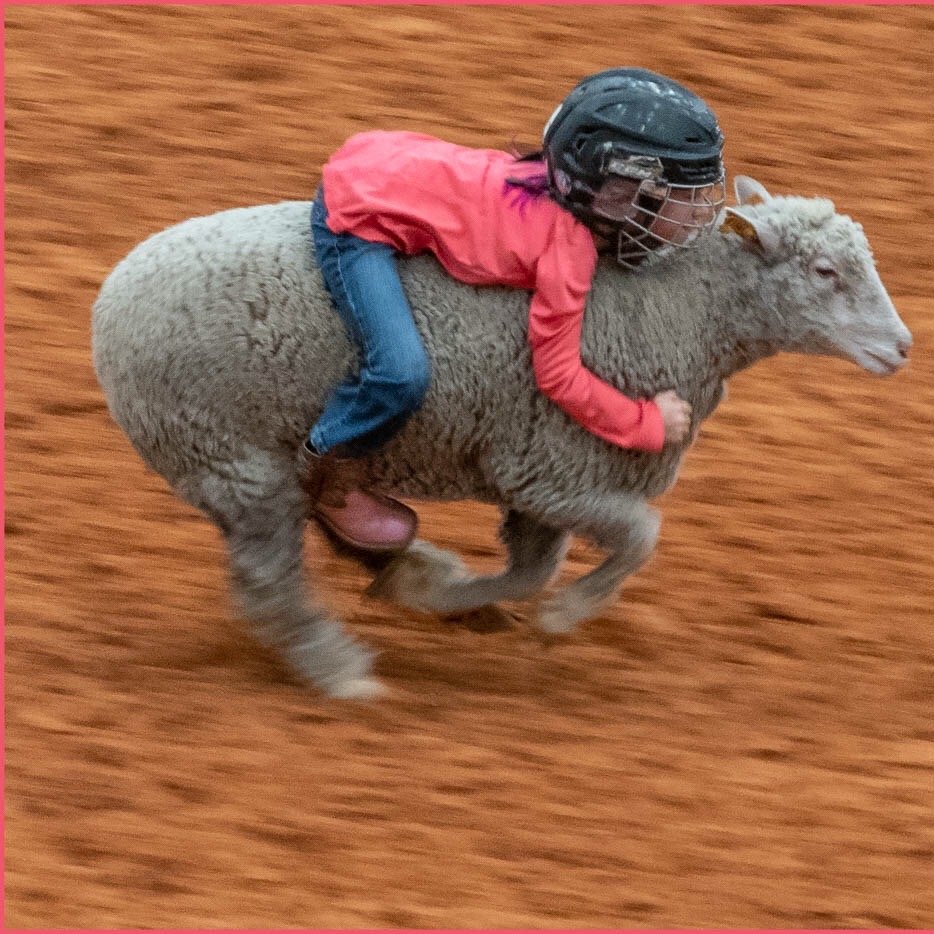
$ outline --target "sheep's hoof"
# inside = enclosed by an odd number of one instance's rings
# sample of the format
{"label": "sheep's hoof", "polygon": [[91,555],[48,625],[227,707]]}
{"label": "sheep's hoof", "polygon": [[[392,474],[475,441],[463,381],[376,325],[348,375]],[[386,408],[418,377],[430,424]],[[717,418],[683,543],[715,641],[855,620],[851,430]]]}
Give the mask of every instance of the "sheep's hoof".
{"label": "sheep's hoof", "polygon": [[468,574],[467,569],[457,557],[423,541],[415,541],[405,552],[397,557],[375,578],[366,591],[368,596],[381,598],[420,612],[433,612],[437,606],[433,596],[456,581],[465,579]]}
{"label": "sheep's hoof", "polygon": [[377,679],[368,677],[362,678],[350,678],[324,687],[325,692],[332,698],[342,700],[371,700],[384,697],[389,693],[387,688]]}
{"label": "sheep's hoof", "polygon": [[572,594],[562,593],[544,602],[541,606],[536,617],[536,626],[544,633],[551,635],[557,635],[569,633],[581,622],[590,618],[592,614],[590,606]]}
{"label": "sheep's hoof", "polygon": [[299,675],[333,698],[348,699],[369,699],[379,696],[383,689],[379,681],[371,676],[374,658],[374,653],[348,636],[338,624],[324,620],[316,620],[307,627],[301,637],[284,647],[288,660]]}

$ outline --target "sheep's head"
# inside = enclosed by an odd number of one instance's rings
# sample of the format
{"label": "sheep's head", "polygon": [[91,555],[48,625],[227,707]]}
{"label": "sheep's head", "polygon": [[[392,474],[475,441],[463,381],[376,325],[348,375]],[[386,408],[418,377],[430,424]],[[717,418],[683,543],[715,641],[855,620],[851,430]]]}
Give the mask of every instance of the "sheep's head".
{"label": "sheep's head", "polygon": [[774,314],[779,315],[788,350],[839,356],[881,376],[894,373],[905,364],[912,340],[909,330],[900,319],[875,268],[871,249],[860,225],[848,217],[836,213],[833,203],[821,198],[771,197],[761,184],[742,175],[734,182],[738,206],[726,209],[720,231],[739,236],[747,249],[757,254],[778,278],[779,286]]}

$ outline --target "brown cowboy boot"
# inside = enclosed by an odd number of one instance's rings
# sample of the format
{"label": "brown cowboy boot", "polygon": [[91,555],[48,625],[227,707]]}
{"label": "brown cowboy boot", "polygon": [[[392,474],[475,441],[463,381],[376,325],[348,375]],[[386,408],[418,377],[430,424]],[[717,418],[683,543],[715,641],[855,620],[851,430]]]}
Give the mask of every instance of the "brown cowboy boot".
{"label": "brown cowboy boot", "polygon": [[300,451],[303,487],[309,498],[311,516],[340,540],[353,548],[381,554],[403,551],[411,543],[417,530],[418,520],[416,513],[406,505],[390,497],[368,490],[365,466],[361,459],[317,454],[305,442]]}

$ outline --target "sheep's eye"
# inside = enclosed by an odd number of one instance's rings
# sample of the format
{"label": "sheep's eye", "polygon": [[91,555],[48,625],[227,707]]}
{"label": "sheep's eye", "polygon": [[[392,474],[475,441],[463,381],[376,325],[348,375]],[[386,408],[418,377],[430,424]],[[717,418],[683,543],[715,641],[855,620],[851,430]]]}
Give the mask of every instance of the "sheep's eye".
{"label": "sheep's eye", "polygon": [[833,267],[825,264],[815,265],[814,270],[817,275],[823,278],[830,279],[834,279],[838,277],[837,270]]}

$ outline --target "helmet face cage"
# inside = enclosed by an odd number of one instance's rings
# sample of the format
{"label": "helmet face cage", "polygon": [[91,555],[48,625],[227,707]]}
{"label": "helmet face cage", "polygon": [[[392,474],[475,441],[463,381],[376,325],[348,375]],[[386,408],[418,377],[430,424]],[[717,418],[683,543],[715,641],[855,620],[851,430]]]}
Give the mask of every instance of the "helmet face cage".
{"label": "helmet face cage", "polygon": [[[720,178],[710,185],[678,185],[646,180],[625,179],[623,186],[614,186],[612,178],[596,195],[591,209],[594,215],[606,221],[616,235],[616,259],[622,265],[634,270],[649,254],[691,247],[700,236],[711,231],[725,202],[725,174],[721,172]],[[624,195],[619,198],[613,197],[614,188]]]}

